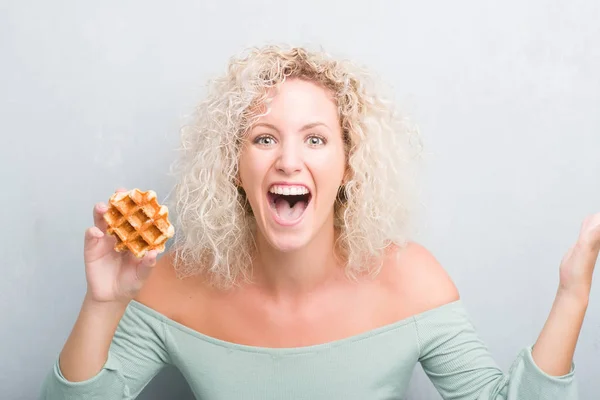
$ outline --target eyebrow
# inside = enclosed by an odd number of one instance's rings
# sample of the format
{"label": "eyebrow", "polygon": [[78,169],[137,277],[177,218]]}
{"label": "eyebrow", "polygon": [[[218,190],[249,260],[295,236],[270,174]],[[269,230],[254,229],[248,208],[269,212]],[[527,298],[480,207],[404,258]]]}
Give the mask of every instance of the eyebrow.
{"label": "eyebrow", "polygon": [[[304,125],[299,131],[303,131],[311,129],[318,126],[323,126],[330,130],[331,130],[325,123],[321,122],[315,122]],[[261,126],[269,128],[279,132],[279,131],[275,125],[267,123],[258,123],[253,126],[257,127]]]}

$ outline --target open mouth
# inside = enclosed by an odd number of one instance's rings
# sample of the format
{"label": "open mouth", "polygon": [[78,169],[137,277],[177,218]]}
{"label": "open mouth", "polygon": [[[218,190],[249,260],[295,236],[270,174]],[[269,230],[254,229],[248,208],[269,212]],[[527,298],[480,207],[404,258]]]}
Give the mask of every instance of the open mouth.
{"label": "open mouth", "polygon": [[306,187],[302,186],[293,186],[293,187],[273,185],[267,194],[268,201],[271,208],[282,222],[292,223],[299,220],[303,215],[307,207],[311,200],[312,196]]}

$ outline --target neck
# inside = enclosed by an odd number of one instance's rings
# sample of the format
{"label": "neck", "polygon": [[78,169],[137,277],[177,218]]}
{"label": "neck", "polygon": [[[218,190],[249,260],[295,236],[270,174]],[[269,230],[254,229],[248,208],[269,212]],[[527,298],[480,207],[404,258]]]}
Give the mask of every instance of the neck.
{"label": "neck", "polygon": [[325,283],[333,280],[343,275],[343,270],[335,256],[334,250],[335,232],[332,220],[331,224],[327,224],[305,247],[290,252],[281,252],[269,245],[263,235],[257,234],[257,253],[253,267],[254,281],[277,300],[293,300],[315,291]]}

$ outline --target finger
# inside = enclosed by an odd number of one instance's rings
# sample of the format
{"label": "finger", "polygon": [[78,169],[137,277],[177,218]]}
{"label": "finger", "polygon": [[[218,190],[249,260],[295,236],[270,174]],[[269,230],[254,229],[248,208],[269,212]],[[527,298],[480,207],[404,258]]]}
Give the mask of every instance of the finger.
{"label": "finger", "polygon": [[84,238],[84,251],[88,252],[88,251],[92,250],[97,246],[99,239],[105,235],[98,227],[94,226],[89,228],[85,231]]}
{"label": "finger", "polygon": [[156,261],[158,252],[155,250],[149,250],[151,251],[146,251],[143,256],[140,257],[136,257],[133,253],[129,252],[130,256],[130,260],[134,260],[133,263],[137,265],[146,264],[151,264],[155,262]]}
{"label": "finger", "polygon": [[113,236],[101,231],[96,227],[95,226],[88,228],[85,233],[84,248],[84,255],[86,259],[86,262],[92,262],[99,258],[103,257],[110,253],[115,251],[114,247],[115,247],[116,240]]}
{"label": "finger", "polygon": [[137,266],[136,274],[138,278],[142,282],[146,280],[151,273],[156,263],[157,252],[154,249],[146,254]]}
{"label": "finger", "polygon": [[130,249],[128,249],[123,253],[124,261],[125,263],[135,268],[139,265],[147,260],[149,252],[144,253],[144,254],[139,257],[134,254]]}
{"label": "finger", "polygon": [[156,264],[158,252],[155,250],[149,250],[143,258],[140,264],[154,266],[155,262]]}
{"label": "finger", "polygon": [[103,203],[98,203],[94,206],[93,215],[94,225],[102,232],[106,232],[108,225],[104,219],[104,215],[108,210],[108,206]]}
{"label": "finger", "polygon": [[88,228],[85,232],[85,239],[89,240],[103,238],[104,234],[100,229],[95,226]]}
{"label": "finger", "polygon": [[116,192],[125,192],[129,191],[127,189],[123,187],[120,187],[116,189]]}
{"label": "finger", "polygon": [[126,264],[134,267],[135,268],[143,259],[143,257],[137,257],[131,250],[127,248],[122,254],[124,258],[123,260]]}

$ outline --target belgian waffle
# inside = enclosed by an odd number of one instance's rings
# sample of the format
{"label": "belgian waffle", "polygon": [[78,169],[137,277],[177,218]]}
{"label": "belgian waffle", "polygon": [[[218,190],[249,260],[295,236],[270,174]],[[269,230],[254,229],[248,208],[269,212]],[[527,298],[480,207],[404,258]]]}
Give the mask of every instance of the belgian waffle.
{"label": "belgian waffle", "polygon": [[166,206],[158,204],[155,191],[150,190],[143,192],[138,189],[133,189],[126,192],[116,192],[110,198],[108,204],[108,210],[104,215],[104,220],[108,223],[107,233],[116,237],[117,241],[114,248],[117,252],[130,250],[136,257],[141,258],[150,250],[155,250],[160,253],[164,251],[166,242],[174,235],[174,228],[168,220],[168,210]]}

